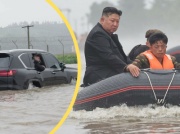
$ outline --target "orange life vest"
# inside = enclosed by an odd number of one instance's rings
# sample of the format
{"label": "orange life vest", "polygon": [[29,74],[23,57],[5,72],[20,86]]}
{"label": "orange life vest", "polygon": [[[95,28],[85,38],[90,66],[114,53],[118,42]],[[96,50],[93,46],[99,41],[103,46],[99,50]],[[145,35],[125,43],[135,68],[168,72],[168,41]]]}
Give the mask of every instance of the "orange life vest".
{"label": "orange life vest", "polygon": [[170,55],[166,54],[164,55],[163,60],[163,64],[161,64],[155,56],[148,50],[142,53],[147,57],[147,58],[150,64],[150,68],[153,69],[173,69],[174,68],[174,64],[173,63]]}

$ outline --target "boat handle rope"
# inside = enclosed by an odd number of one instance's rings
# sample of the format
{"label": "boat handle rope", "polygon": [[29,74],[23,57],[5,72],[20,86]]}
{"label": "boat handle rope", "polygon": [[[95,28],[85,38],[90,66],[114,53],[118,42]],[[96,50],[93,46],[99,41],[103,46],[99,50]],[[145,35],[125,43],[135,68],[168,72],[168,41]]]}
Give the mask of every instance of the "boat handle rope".
{"label": "boat handle rope", "polygon": [[156,101],[157,101],[158,104],[163,103],[164,103],[164,101],[166,97],[170,87],[174,79],[174,78],[176,71],[175,69],[175,72],[174,72],[170,82],[167,89],[165,94],[162,100],[157,99],[157,97],[153,87],[152,84],[151,80],[147,72],[144,72],[147,76],[152,90]]}

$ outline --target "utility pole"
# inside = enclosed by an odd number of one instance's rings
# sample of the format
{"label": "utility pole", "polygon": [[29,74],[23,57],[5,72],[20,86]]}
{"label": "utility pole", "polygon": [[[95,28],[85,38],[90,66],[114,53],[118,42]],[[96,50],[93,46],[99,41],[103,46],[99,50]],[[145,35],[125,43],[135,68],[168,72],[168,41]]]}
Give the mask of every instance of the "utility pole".
{"label": "utility pole", "polygon": [[63,48],[63,63],[64,61],[64,46],[61,40],[58,39],[58,40],[62,46]]}
{"label": "utility pole", "polygon": [[33,27],[33,25],[28,25],[26,26],[21,27],[23,28],[27,28],[27,32],[28,42],[28,49],[30,49],[30,42],[29,31],[29,27]]}
{"label": "utility pole", "polygon": [[61,11],[66,11],[67,13],[67,18],[70,23],[70,16],[69,15],[71,11],[69,8],[64,8],[66,9],[61,9]]}
{"label": "utility pole", "polygon": [[45,44],[47,45],[47,52],[49,52],[49,46],[46,42],[45,40]]}
{"label": "utility pole", "polygon": [[33,50],[33,46],[30,40],[30,45]]}

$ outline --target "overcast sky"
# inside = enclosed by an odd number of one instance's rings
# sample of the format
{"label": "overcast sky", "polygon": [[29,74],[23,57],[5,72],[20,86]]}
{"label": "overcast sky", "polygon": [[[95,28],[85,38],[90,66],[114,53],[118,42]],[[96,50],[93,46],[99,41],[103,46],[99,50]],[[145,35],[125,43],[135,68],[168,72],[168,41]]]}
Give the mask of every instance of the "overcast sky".
{"label": "overcast sky", "polygon": [[44,21],[60,21],[61,23],[61,19],[54,9],[44,0],[0,0],[0,17],[1,15],[0,27],[4,27],[15,22],[19,22],[26,21],[30,23],[30,22],[35,21],[43,22]]}
{"label": "overcast sky", "polygon": [[[4,27],[8,25],[16,22],[18,23],[24,21],[30,22],[35,21],[43,22],[46,21],[55,21],[62,22],[61,18],[60,17],[52,7],[44,0],[0,0],[0,17],[1,15],[0,27]],[[63,12],[66,17],[69,21],[71,25],[78,35],[79,35],[84,32],[90,31],[91,28],[88,29],[85,25],[83,27],[83,23],[87,25],[87,21],[86,14],[90,12],[90,6],[95,2],[100,3],[103,1],[108,1],[116,5],[119,0],[68,0],[52,0]],[[171,44],[177,44],[177,38],[172,34],[168,34],[173,36],[168,37],[171,39],[169,43]],[[130,42],[126,42],[130,40],[128,39],[121,39],[122,44],[133,44]],[[139,41],[145,41],[141,39],[143,38],[135,38],[135,42],[144,43]],[[131,47],[124,47],[127,52],[128,52]],[[71,10],[70,11],[68,15],[67,9]],[[142,37],[144,37],[144,33],[142,33]],[[149,1],[154,1],[152,0],[146,0]],[[175,41],[173,42],[171,43],[171,41]],[[131,38],[133,37],[128,37]]]}
{"label": "overcast sky", "polygon": [[[119,0],[97,0],[99,1],[95,0],[53,0],[53,1],[62,11],[69,21],[71,25],[78,34],[83,33],[85,31],[87,31],[87,28],[82,28],[83,21],[85,24],[87,20],[87,17],[86,19],[85,15],[90,12],[90,7],[94,2],[99,3],[103,2],[104,1],[108,1],[116,5],[118,1]],[[67,9],[70,9],[70,11],[68,15]]]}
{"label": "overcast sky", "polygon": [[[30,23],[30,22],[35,21],[43,22],[44,21],[58,21],[62,22],[61,18],[59,16],[53,8],[44,0],[0,0],[0,17],[1,15],[0,27],[4,27],[15,22],[20,23],[18,22],[26,21]],[[69,21],[74,30],[78,30],[79,34],[83,32],[83,29],[81,29],[82,22],[86,20],[85,16],[88,12],[89,14],[91,4],[97,0],[52,0],[63,12],[66,17]],[[112,0],[98,0],[98,3],[101,3],[103,1],[109,1],[113,2],[115,4],[118,0],[111,1]],[[66,9],[70,9],[69,15]]]}
{"label": "overcast sky", "polygon": [[[61,18],[59,16],[53,8],[44,0],[0,0],[0,17],[1,15],[0,27],[4,27],[15,22],[20,23],[18,22],[26,21],[30,23],[30,22],[35,21],[43,22],[44,21],[57,21],[62,22]],[[91,30],[86,27],[84,28],[82,27],[83,23],[87,25],[87,19],[85,15],[90,12],[90,6],[95,2],[100,3],[103,1],[108,1],[112,3],[117,4],[118,0],[91,0],[52,0],[63,12],[66,17],[69,21],[74,30],[79,34],[84,33],[82,32]],[[71,12],[67,13],[67,8]]]}

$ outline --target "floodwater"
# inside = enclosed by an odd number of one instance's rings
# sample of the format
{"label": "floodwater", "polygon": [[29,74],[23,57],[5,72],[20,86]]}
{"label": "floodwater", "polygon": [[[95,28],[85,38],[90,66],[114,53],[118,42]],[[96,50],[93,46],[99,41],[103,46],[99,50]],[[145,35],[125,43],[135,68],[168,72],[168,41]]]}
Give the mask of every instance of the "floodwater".
{"label": "floodwater", "polygon": [[0,91],[0,134],[47,134],[52,130],[62,117],[68,107],[75,89],[75,81],[71,82],[73,83],[54,86],[40,88],[36,88],[25,90],[17,90],[15,91],[11,90],[5,91]]}
{"label": "floodwater", "polygon": [[[61,127],[57,132],[56,134],[165,134],[163,133],[170,134],[179,134],[180,132],[180,107],[174,106],[169,106],[169,108],[158,106],[152,107],[150,104],[149,106],[129,107],[125,105],[120,105],[122,106],[115,106],[107,109],[103,108],[96,108],[95,110],[91,111],[87,111],[83,110],[79,111],[72,111],[67,119]],[[82,62],[82,77],[84,76],[85,64],[86,63]],[[83,53],[82,55],[81,53],[82,61],[84,61]],[[80,90],[82,89],[81,87]]]}
{"label": "floodwater", "polygon": [[[154,134],[152,133],[161,134],[165,133],[172,134],[179,134],[180,132],[180,108],[175,106],[173,106],[169,108],[162,107],[158,107],[152,108],[151,106],[137,107],[128,107],[125,105],[121,105],[123,106],[115,106],[107,109],[99,108],[94,109],[96,110],[90,111],[72,111],[67,121],[68,122],[63,125],[66,125],[67,123],[70,127],[70,124],[78,128],[81,126],[81,130],[86,130],[86,132],[81,133],[83,134],[94,134],[98,133],[107,134]],[[63,129],[64,126],[62,126],[62,131]],[[72,124],[71,122],[76,122]]]}

